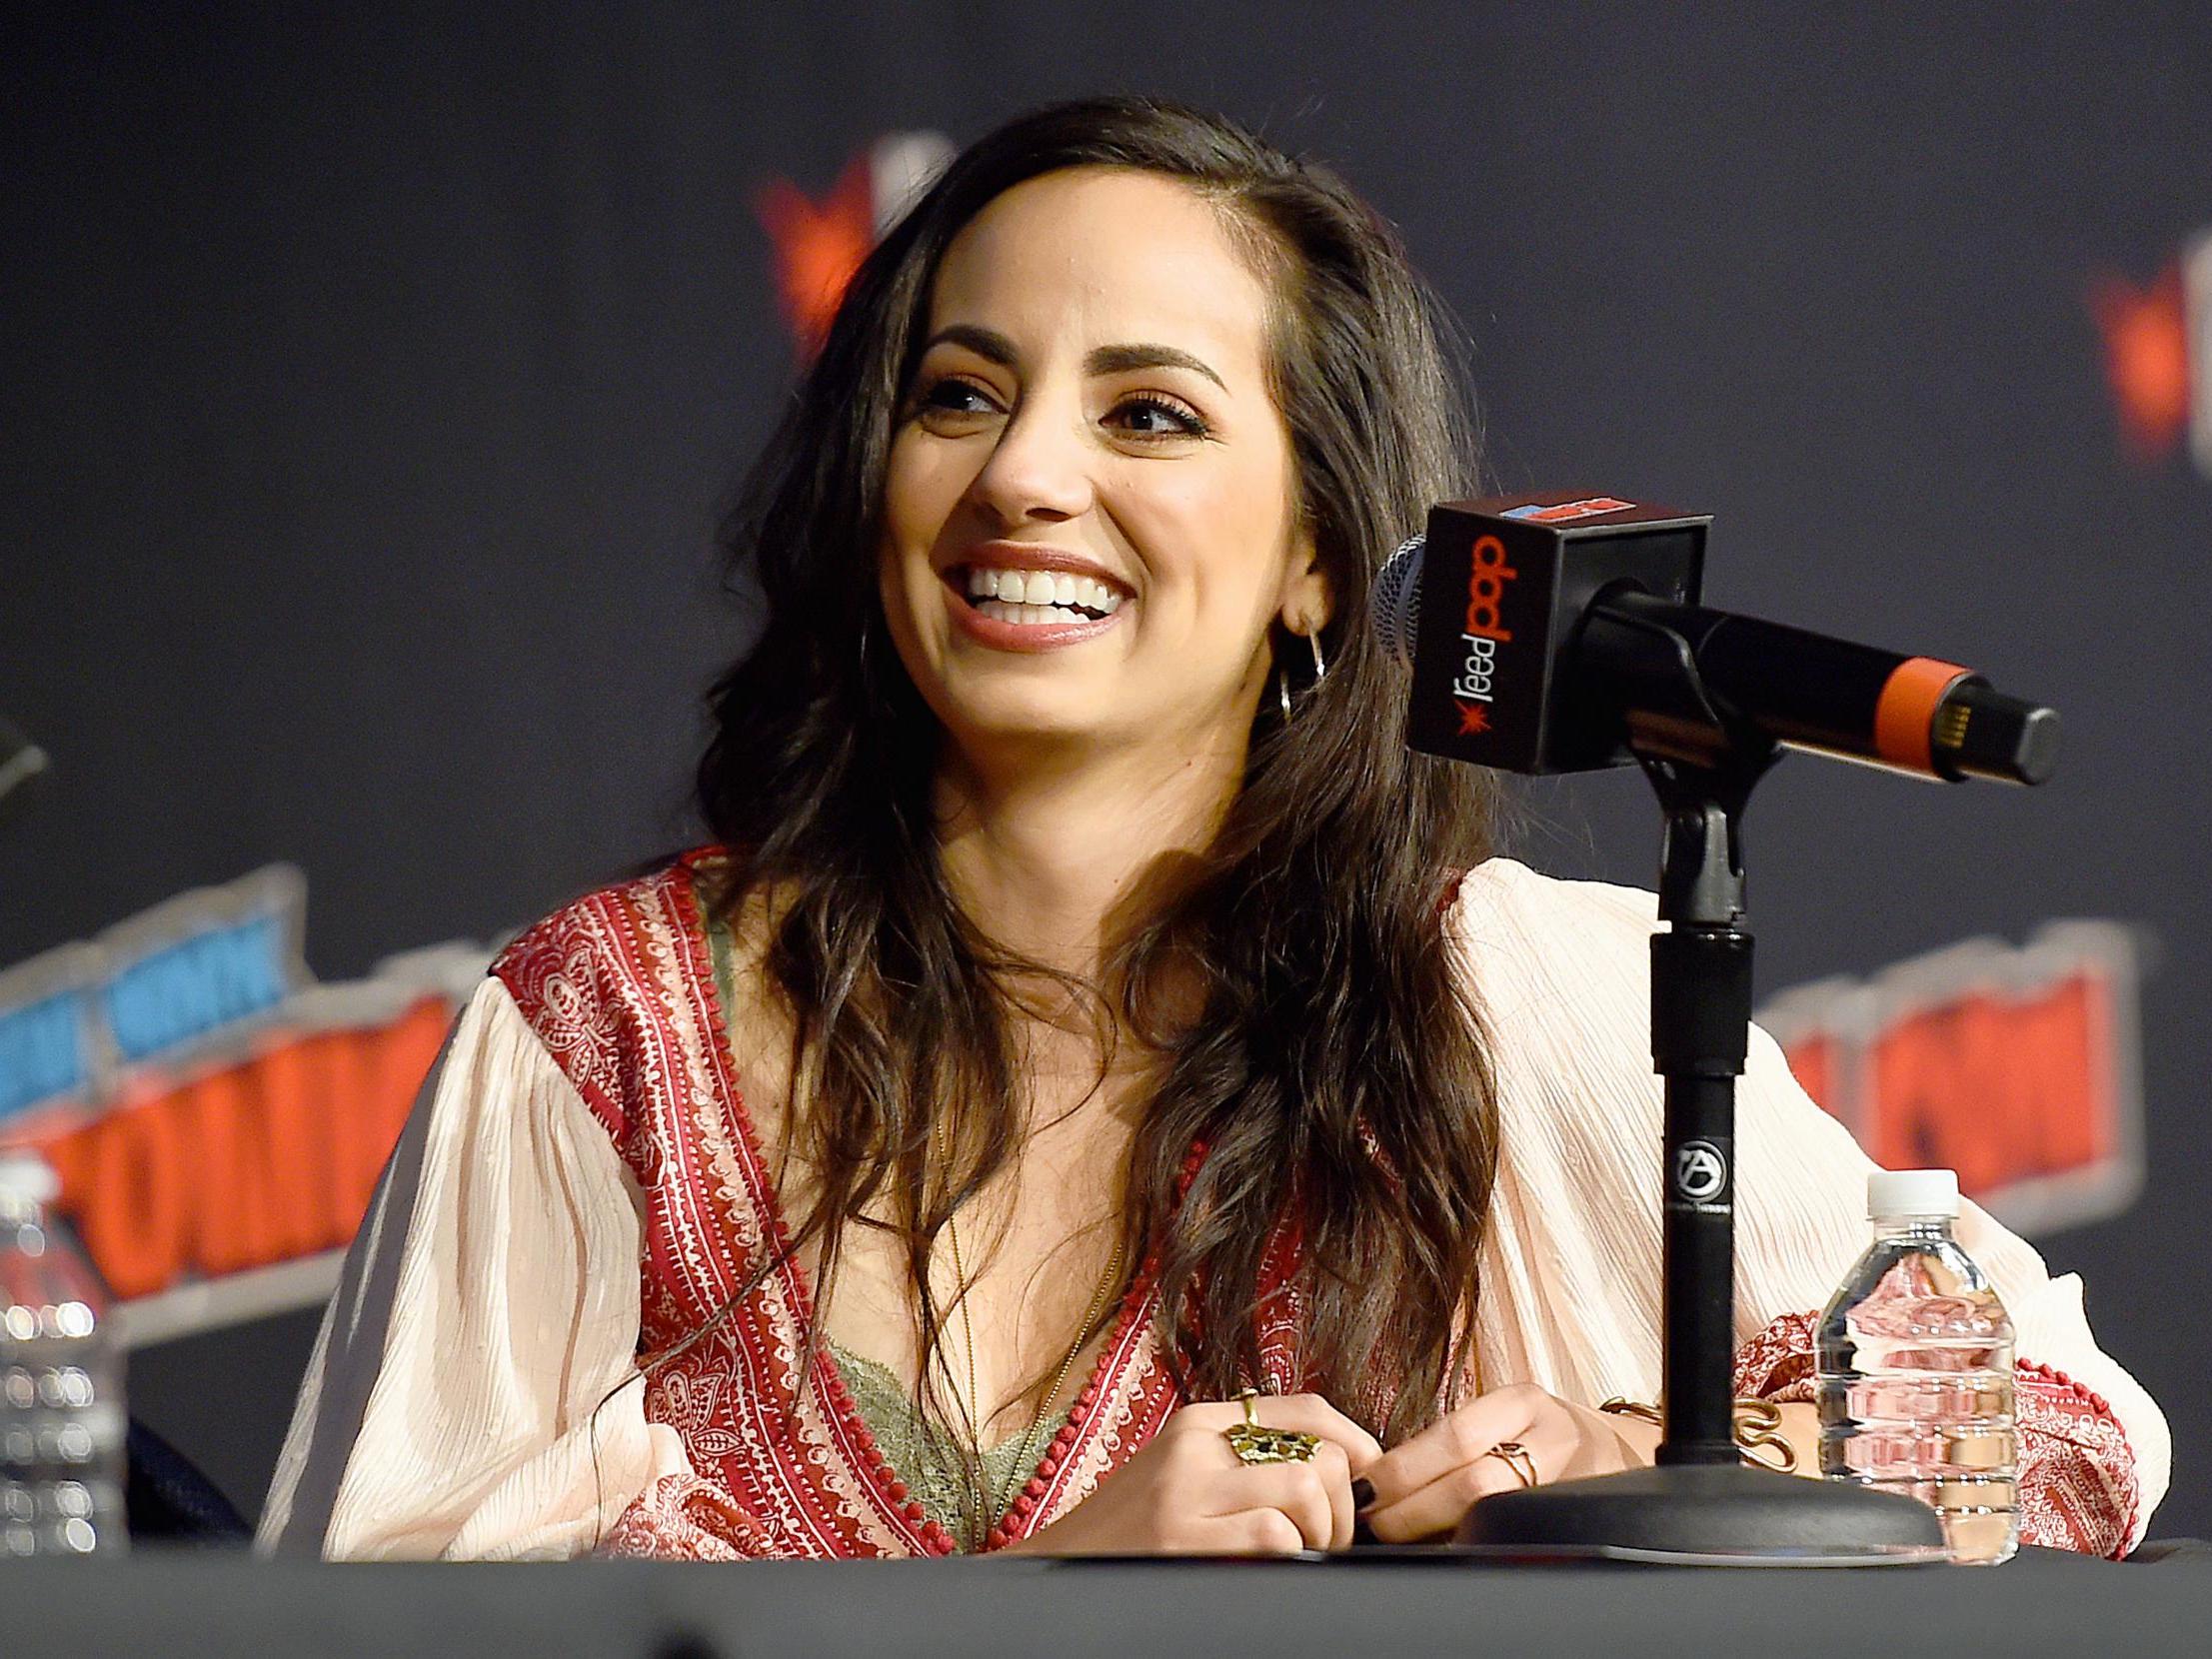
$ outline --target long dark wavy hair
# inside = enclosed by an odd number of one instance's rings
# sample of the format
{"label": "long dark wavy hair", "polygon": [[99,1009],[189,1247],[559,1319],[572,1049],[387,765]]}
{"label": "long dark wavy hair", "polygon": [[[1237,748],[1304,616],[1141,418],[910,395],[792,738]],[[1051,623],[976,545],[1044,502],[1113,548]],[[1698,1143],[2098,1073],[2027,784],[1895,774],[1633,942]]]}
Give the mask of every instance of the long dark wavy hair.
{"label": "long dark wavy hair", "polygon": [[1496,1111],[1480,1027],[1439,925],[1451,874],[1485,855],[1491,819],[1480,777],[1408,752],[1399,735],[1407,681],[1373,642],[1365,619],[1373,574],[1434,501],[1467,492],[1473,444],[1425,297],[1388,228],[1335,177],[1223,119],[1144,99],[1067,103],[1015,119],[966,150],[865,261],[726,528],[726,552],[765,605],[765,632],[711,694],[714,735],[698,775],[703,816],[733,856],[713,903],[733,917],[750,894],[774,892],[763,966],[794,1019],[792,1149],[815,1185],[794,1240],[818,1245],[824,1303],[848,1226],[891,1227],[908,1252],[926,1377],[943,1328],[926,1269],[950,1215],[1020,1156],[1028,1120],[1010,1007],[1018,986],[1068,976],[1013,956],[955,902],[940,867],[931,786],[943,736],[896,653],[878,594],[880,511],[887,465],[945,250],[986,204],[1025,179],[1102,164],[1168,176],[1213,203],[1268,286],[1271,389],[1292,438],[1301,505],[1334,601],[1319,684],[1304,640],[1275,640],[1296,701],[1286,721],[1271,690],[1256,718],[1242,787],[1197,869],[1116,945],[1089,995],[1105,1030],[1134,1032],[1158,1057],[1126,1171],[1123,1247],[1154,1271],[1170,1351],[1188,1397],[1224,1397],[1258,1375],[1262,1250],[1273,1226],[1293,1215],[1304,1240],[1302,1352],[1308,1383],[1387,1438],[1409,1433],[1459,1394],[1496,1153]]}

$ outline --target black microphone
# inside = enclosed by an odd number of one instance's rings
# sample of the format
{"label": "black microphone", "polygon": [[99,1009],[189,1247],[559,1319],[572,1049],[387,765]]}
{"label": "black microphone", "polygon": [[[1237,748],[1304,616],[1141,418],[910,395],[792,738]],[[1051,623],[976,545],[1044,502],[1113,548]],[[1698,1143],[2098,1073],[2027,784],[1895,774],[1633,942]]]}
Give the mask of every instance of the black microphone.
{"label": "black microphone", "polygon": [[1406,742],[1424,752],[1514,773],[1555,774],[1626,765],[1639,755],[1714,768],[1749,745],[1775,744],[1952,783],[1976,777],[2029,785],[2045,782],[2055,766],[2059,719],[2054,710],[1995,692],[1983,677],[1957,664],[1883,651],[1698,605],[1709,517],[1600,495],[1561,499],[1554,494],[1440,504],[1430,511],[1427,533],[1404,544],[1377,577],[1371,619],[1388,653],[1413,669]]}

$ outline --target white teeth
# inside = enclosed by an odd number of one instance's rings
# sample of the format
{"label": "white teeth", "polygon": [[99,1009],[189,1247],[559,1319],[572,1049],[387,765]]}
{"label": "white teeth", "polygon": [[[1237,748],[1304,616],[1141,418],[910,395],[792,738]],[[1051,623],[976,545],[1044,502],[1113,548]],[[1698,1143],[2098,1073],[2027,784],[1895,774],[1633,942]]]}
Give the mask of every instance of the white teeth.
{"label": "white teeth", "polygon": [[[1069,614],[1073,607],[1107,616],[1118,610],[1123,597],[1107,584],[1070,574],[1039,571],[1025,572],[978,566],[971,568],[967,581],[967,594],[985,614],[998,615],[994,603],[1010,614],[1001,620],[1042,621],[1080,621],[1089,619]],[[1052,611],[1056,615],[1015,618],[1013,611]]]}

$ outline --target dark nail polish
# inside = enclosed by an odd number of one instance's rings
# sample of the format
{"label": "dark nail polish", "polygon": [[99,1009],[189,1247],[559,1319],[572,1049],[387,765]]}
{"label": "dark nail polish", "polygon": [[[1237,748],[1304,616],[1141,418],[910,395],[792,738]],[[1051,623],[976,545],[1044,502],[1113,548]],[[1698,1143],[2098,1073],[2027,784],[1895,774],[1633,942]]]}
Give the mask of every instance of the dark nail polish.
{"label": "dark nail polish", "polygon": [[1350,1489],[1356,1510],[1364,1510],[1373,1504],[1375,1495],[1371,1482],[1363,1478],[1359,1478],[1352,1481]]}

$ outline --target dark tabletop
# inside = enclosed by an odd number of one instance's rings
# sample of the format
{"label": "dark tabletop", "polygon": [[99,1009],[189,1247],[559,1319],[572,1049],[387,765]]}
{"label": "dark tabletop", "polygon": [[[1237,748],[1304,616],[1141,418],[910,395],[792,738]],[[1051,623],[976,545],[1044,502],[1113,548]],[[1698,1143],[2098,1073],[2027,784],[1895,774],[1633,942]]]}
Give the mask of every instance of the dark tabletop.
{"label": "dark tabletop", "polygon": [[119,1562],[0,1564],[0,1647],[13,1659],[108,1655],[290,1659],[329,1655],[607,1656],[868,1655],[875,1659],[983,1659],[989,1655],[1145,1656],[1468,1654],[1591,1655],[1753,1654],[1778,1659],[1870,1659],[2045,1654],[2212,1659],[2212,1560],[2199,1553],[2150,1564],[2116,1564],[2032,1549],[1999,1569],[1924,1567],[1863,1572],[1473,1564],[1465,1561],[1058,1562],[1006,1559],[887,1563],[376,1565],[267,1564],[234,1554],[144,1553]]}

